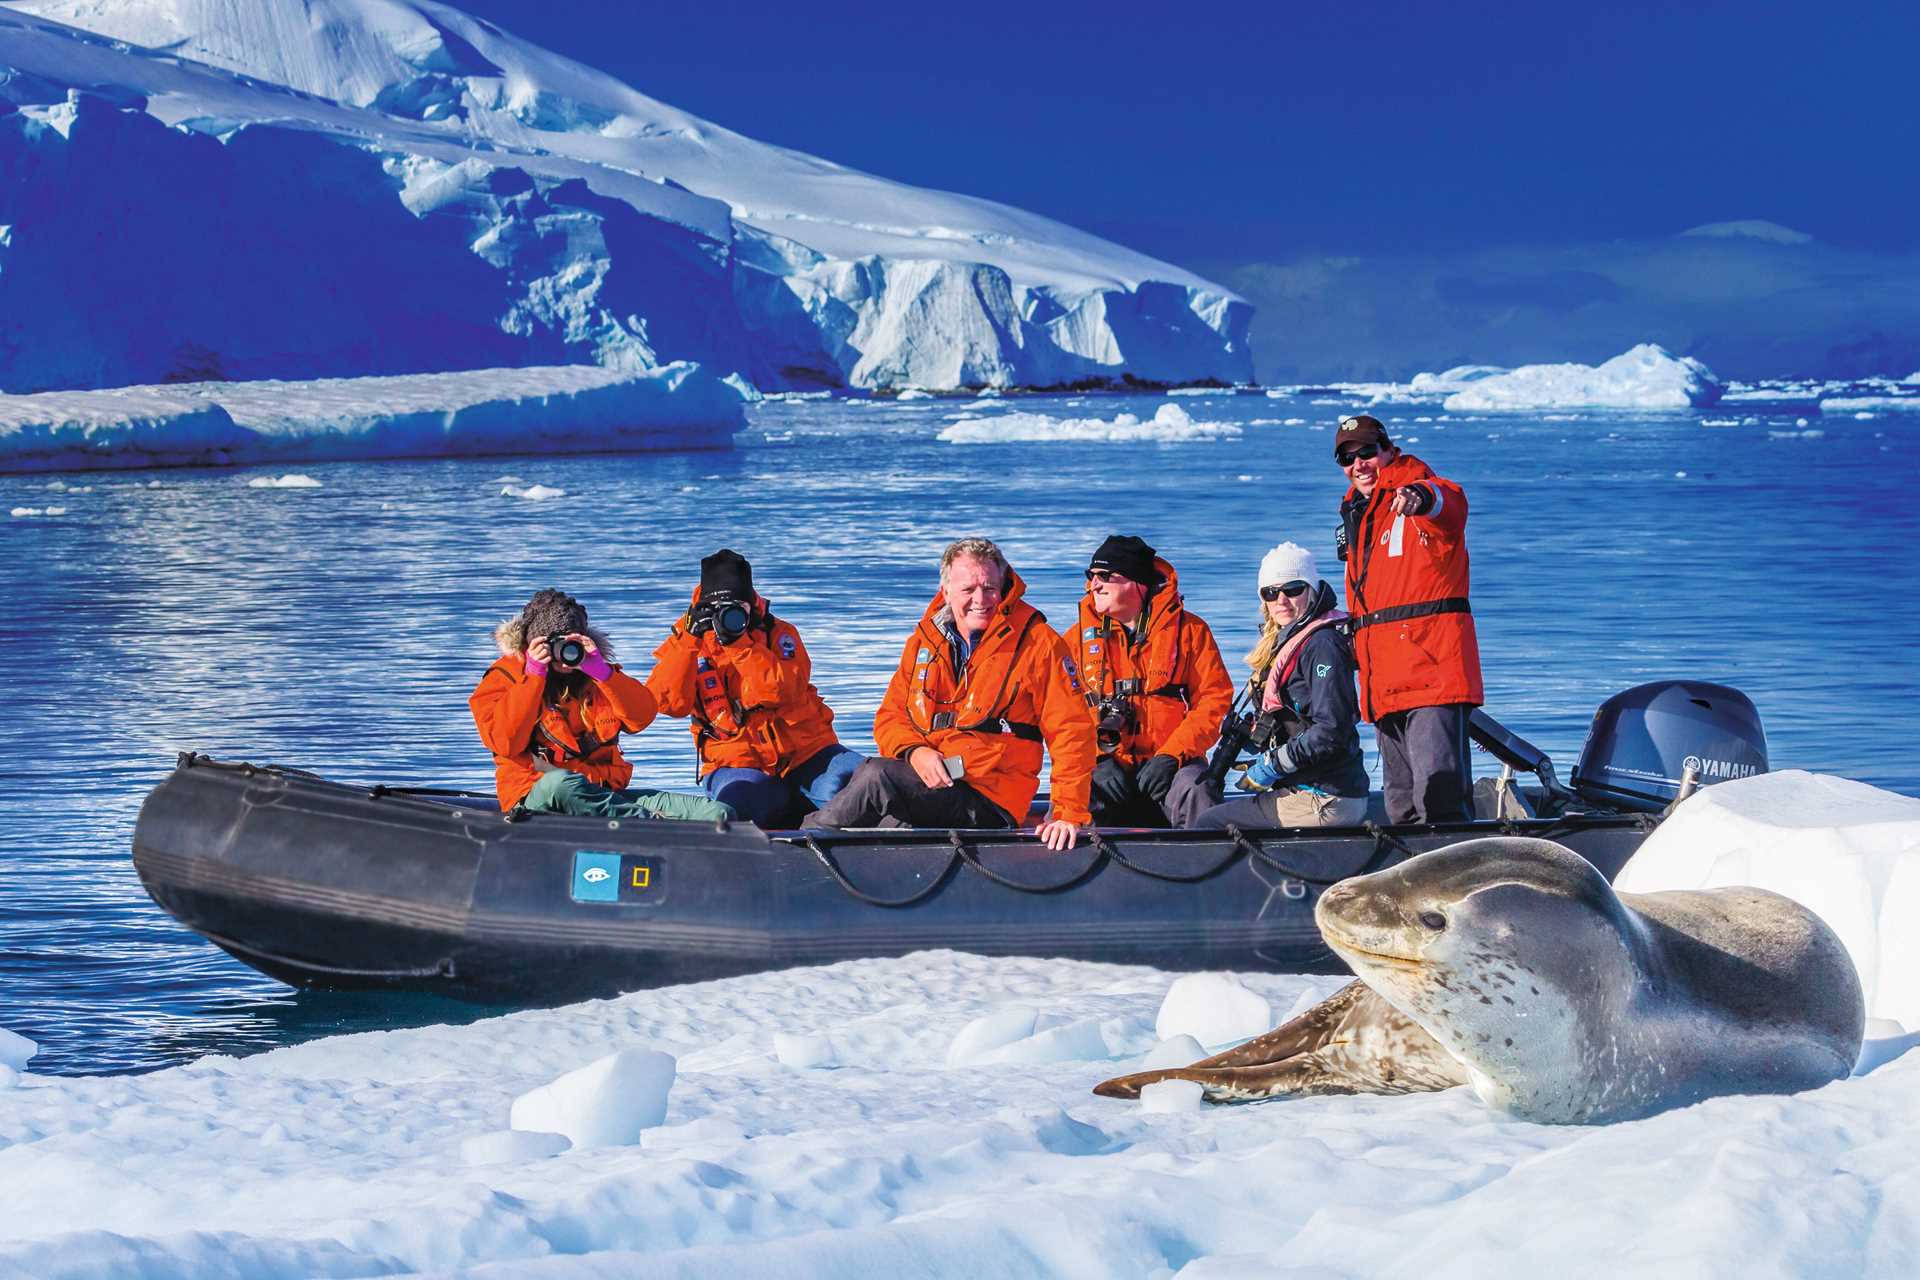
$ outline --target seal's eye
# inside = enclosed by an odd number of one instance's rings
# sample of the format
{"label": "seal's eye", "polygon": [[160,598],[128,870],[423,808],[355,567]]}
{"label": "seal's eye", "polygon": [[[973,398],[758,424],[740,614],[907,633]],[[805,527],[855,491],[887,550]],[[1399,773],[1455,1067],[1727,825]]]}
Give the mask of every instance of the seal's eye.
{"label": "seal's eye", "polygon": [[1424,927],[1435,932],[1443,931],[1447,925],[1447,918],[1442,913],[1435,911],[1424,911],[1418,915],[1418,922]]}

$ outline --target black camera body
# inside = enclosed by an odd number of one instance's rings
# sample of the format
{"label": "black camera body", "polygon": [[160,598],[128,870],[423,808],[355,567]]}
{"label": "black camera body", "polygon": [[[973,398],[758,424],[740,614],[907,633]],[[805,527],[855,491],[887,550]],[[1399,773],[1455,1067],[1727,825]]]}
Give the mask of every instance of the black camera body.
{"label": "black camera body", "polygon": [[1133,699],[1141,690],[1142,682],[1136,678],[1116,680],[1113,694],[1098,698],[1088,695],[1096,714],[1096,746],[1101,755],[1110,755],[1118,749],[1124,737],[1136,729],[1138,721]]}
{"label": "black camera body", "polygon": [[1223,722],[1219,741],[1205,775],[1208,781],[1216,785],[1223,784],[1228,771],[1243,752],[1263,753],[1286,742],[1305,727],[1305,721],[1292,709],[1282,706],[1271,710],[1242,714],[1230,711]]}
{"label": "black camera body", "polygon": [[586,655],[586,649],[579,641],[568,638],[565,633],[555,633],[546,637],[551,663],[568,667],[578,667]]}
{"label": "black camera body", "polygon": [[752,615],[751,602],[742,600],[732,592],[718,591],[703,595],[691,618],[690,631],[697,636],[711,629],[723,644],[730,644],[745,634],[751,624]]}

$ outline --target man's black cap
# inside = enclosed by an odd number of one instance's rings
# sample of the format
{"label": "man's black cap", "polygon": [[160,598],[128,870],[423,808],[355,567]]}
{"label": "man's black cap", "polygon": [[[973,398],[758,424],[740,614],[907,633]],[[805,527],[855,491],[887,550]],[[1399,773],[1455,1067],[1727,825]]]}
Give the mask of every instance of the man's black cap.
{"label": "man's black cap", "polygon": [[1161,577],[1154,564],[1156,556],[1154,549],[1140,538],[1129,535],[1112,535],[1107,538],[1094,553],[1089,564],[1089,569],[1107,569],[1149,587],[1160,585]]}
{"label": "man's black cap", "polygon": [[745,558],[729,549],[723,548],[701,560],[700,587],[702,598],[728,592],[742,600],[751,601],[754,597],[750,563]]}

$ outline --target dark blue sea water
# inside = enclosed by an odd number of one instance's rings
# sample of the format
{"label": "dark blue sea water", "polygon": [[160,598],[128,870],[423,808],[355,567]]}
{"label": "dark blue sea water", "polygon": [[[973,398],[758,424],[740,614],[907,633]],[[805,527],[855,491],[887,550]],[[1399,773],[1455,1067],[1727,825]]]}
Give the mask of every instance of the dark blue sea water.
{"label": "dark blue sea water", "polygon": [[[1351,398],[1223,396],[1179,398],[1194,420],[1238,425],[1240,437],[1168,443],[943,443],[936,432],[961,413],[1150,419],[1165,398],[1030,397],[967,410],[951,401],[765,403],[733,450],[718,453],[309,465],[318,488],[250,488],[265,472],[216,470],[0,478],[0,510],[65,506],[65,515],[1,521],[0,666],[8,685],[0,814],[0,1024],[41,1042],[36,1071],[138,1071],[212,1052],[241,1053],[339,1030],[479,1016],[451,1002],[294,994],[178,927],[145,897],[128,858],[138,804],[183,750],[302,766],[342,780],[489,787],[464,700],[494,654],[489,631],[541,585],[575,591],[639,672],[694,585],[699,557],[724,543],[750,556],[761,591],[805,632],[820,684],[850,745],[870,749],[871,714],[906,632],[934,590],[936,556],[953,536],[995,536],[1055,621],[1071,617],[1088,552],[1109,532],[1140,533],[1177,566],[1189,604],[1211,620],[1234,666],[1255,635],[1254,567],[1283,538],[1309,544],[1337,582],[1330,537],[1344,481],[1331,461],[1330,428]],[[1571,768],[1595,705],[1612,692],[1649,679],[1685,676],[1735,684],[1759,704],[1776,766],[1830,772],[1920,796],[1920,475],[1912,414],[1820,419],[1692,413],[1466,417],[1406,406],[1382,408],[1401,444],[1468,489],[1474,590],[1490,710]],[[645,783],[691,786],[690,737],[665,721],[628,745]],[[506,483],[565,489],[545,502],[501,496]]]}

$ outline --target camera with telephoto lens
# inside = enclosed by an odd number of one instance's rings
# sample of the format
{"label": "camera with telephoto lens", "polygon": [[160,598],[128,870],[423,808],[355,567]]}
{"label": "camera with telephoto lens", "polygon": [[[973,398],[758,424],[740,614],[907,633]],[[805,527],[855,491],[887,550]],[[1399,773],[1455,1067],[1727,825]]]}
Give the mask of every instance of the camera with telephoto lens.
{"label": "camera with telephoto lens", "polygon": [[1124,737],[1136,729],[1137,720],[1132,698],[1140,691],[1141,683],[1137,678],[1116,680],[1114,692],[1093,702],[1096,715],[1096,743],[1100,754],[1111,754],[1118,749]]}
{"label": "camera with telephoto lens", "polygon": [[586,656],[585,646],[578,641],[569,638],[563,633],[555,633],[546,637],[551,661],[558,665],[577,668]]}
{"label": "camera with telephoto lens", "polygon": [[691,623],[691,631],[695,636],[711,629],[723,644],[730,644],[746,632],[751,622],[751,610],[748,604],[729,592],[715,592],[709,595],[703,594]]}
{"label": "camera with telephoto lens", "polygon": [[1256,714],[1241,714],[1230,711],[1223,721],[1219,741],[1205,775],[1207,781],[1217,786],[1223,784],[1227,773],[1242,753],[1250,751],[1257,755],[1286,742],[1306,726],[1304,720],[1292,709],[1283,706]]}

